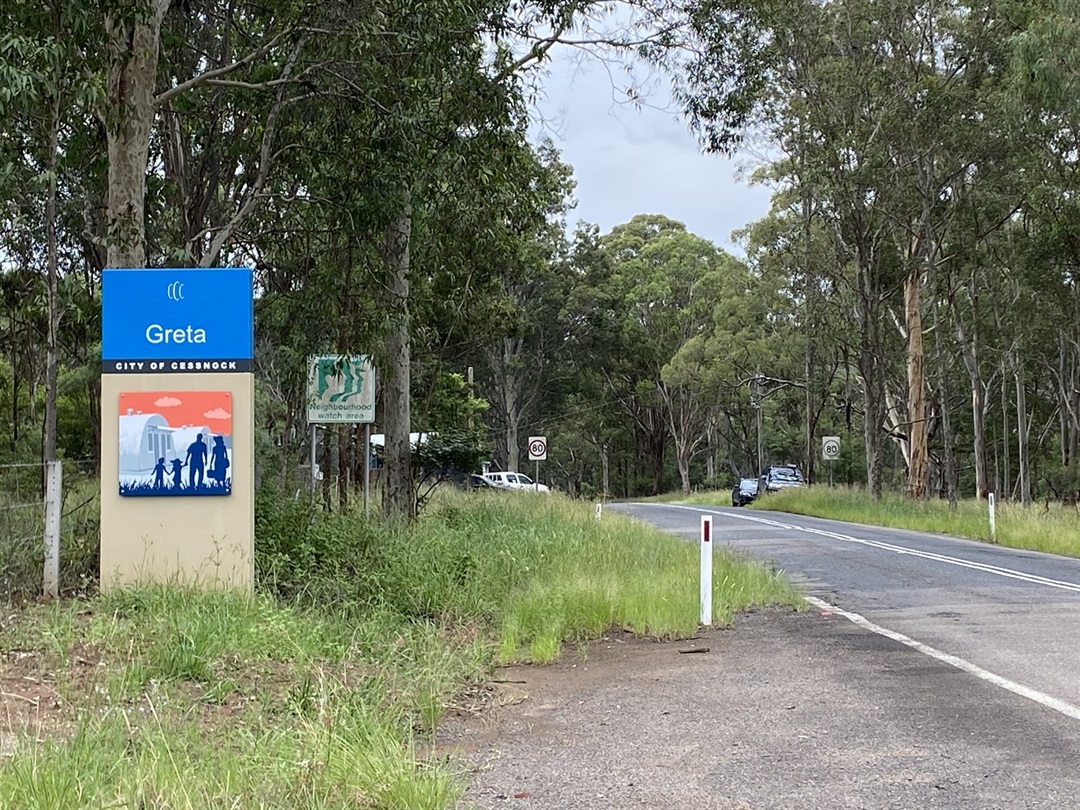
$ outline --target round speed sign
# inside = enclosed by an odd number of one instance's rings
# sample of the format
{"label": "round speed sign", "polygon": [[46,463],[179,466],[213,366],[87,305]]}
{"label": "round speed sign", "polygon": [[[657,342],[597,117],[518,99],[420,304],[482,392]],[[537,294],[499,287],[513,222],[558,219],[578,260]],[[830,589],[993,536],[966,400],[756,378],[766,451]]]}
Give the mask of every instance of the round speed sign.
{"label": "round speed sign", "polygon": [[546,437],[533,436],[528,439],[529,461],[541,461],[546,459],[547,446]]}
{"label": "round speed sign", "polygon": [[823,437],[822,446],[822,455],[825,460],[837,460],[840,456],[840,438],[833,436]]}

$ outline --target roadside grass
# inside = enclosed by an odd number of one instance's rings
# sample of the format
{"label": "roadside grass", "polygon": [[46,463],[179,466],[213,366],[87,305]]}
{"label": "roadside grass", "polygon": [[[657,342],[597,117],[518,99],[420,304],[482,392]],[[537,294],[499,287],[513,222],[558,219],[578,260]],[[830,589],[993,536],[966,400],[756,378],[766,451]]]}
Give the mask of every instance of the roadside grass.
{"label": "roadside grass", "polygon": [[[987,502],[972,499],[960,501],[954,512],[945,500],[912,501],[897,493],[884,493],[880,502],[871,501],[864,490],[818,486],[786,490],[768,495],[754,502],[751,507],[813,516],[862,524],[929,532],[990,542],[990,530]],[[1001,545],[1080,558],[1080,513],[1074,508],[1051,504],[1034,504],[1026,508],[1018,503],[997,503],[995,511],[996,542]],[[694,495],[690,503],[717,503],[724,493],[707,494]]]}
{"label": "roadside grass", "polygon": [[[564,641],[589,641],[613,627],[656,638],[685,637],[694,633],[699,616],[699,551],[696,544],[676,541],[643,524],[607,513],[597,522],[591,511],[561,499],[535,498],[521,506],[534,530],[516,536],[512,525],[492,535],[510,541],[507,547],[495,550],[497,555],[515,555],[531,575],[516,582],[507,582],[509,598],[495,617],[499,633],[500,661],[529,660],[548,662],[556,658]],[[762,604],[802,605],[802,599],[786,580],[755,563],[718,552],[714,560],[714,611],[716,623],[729,624],[737,611]]]}
{"label": "roadside grass", "polygon": [[[422,762],[413,751],[428,705],[444,706],[490,659],[490,646],[435,623],[406,623],[381,611],[366,616],[330,609],[320,614],[283,605],[268,595],[188,591],[178,587],[148,586],[112,592],[89,601],[29,608],[0,633],[0,651],[23,650],[24,678],[49,685],[57,711],[23,728],[7,761],[0,759],[0,807],[39,809],[98,807],[163,807],[444,808],[461,792],[450,770]],[[28,672],[26,654],[37,660]]]}
{"label": "roadside grass", "polygon": [[[565,645],[591,640],[614,628],[661,638],[689,637],[698,629],[698,548],[609,512],[596,522],[592,506],[560,498],[501,493],[440,494],[427,515],[413,527],[374,525],[353,514],[324,516],[299,503],[261,504],[257,545],[260,584],[254,595],[156,585],[119,589],[88,599],[4,609],[0,622],[0,807],[35,810],[93,807],[392,809],[452,808],[463,790],[452,763],[427,759],[421,751],[444,715],[481,688],[499,662],[555,660]],[[803,605],[798,593],[780,576],[755,563],[717,554],[714,570],[716,623],[730,622],[737,610],[764,604]]]}

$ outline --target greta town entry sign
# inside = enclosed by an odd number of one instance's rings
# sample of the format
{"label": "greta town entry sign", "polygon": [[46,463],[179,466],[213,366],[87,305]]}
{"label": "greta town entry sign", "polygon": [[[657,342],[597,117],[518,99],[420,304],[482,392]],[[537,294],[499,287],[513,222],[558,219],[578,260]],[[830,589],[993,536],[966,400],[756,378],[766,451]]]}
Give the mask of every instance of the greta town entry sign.
{"label": "greta town entry sign", "polygon": [[202,586],[230,586],[248,590],[253,586],[254,484],[253,273],[245,268],[177,269],[105,269],[102,282],[101,477],[101,589],[142,581],[179,581]]}
{"label": "greta town entry sign", "polygon": [[102,301],[103,342],[102,347],[103,373],[148,373],[251,372],[253,344],[252,272],[245,268],[207,269],[106,269],[103,274]]}

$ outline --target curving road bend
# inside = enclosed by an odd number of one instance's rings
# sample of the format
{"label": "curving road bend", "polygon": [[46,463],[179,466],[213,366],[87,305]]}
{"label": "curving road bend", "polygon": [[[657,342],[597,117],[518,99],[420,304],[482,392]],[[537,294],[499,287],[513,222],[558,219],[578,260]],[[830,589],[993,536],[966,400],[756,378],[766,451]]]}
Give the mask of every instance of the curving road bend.
{"label": "curving road bend", "polygon": [[936,535],[873,527],[767,511],[668,504],[627,503],[609,507],[697,542],[701,514],[713,514],[713,543],[783,570],[820,611],[832,611],[867,629],[960,670],[1008,693],[1014,699],[1039,705],[1080,724],[1080,560]]}

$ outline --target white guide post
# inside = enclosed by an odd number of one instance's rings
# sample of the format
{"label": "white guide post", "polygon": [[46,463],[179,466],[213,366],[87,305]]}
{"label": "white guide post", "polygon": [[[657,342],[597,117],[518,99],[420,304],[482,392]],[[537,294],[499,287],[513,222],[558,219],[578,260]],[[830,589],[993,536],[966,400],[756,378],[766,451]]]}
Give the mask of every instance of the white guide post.
{"label": "white guide post", "polygon": [[705,626],[712,626],[712,564],[713,560],[712,545],[712,515],[701,515],[700,565],[700,590],[701,624]]}
{"label": "white guide post", "polygon": [[991,543],[996,543],[996,528],[995,505],[995,494],[991,491],[988,495],[988,509],[989,517],[990,537]]}

